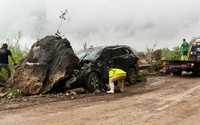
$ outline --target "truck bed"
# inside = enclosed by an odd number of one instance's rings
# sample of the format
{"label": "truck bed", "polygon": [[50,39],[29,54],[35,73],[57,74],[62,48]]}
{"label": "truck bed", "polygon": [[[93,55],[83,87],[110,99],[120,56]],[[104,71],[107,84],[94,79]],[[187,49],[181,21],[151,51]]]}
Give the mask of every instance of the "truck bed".
{"label": "truck bed", "polygon": [[168,68],[170,72],[174,74],[175,75],[181,75],[182,73],[182,71],[197,73],[200,72],[200,63],[199,61],[183,60],[166,60],[162,62],[162,67]]}

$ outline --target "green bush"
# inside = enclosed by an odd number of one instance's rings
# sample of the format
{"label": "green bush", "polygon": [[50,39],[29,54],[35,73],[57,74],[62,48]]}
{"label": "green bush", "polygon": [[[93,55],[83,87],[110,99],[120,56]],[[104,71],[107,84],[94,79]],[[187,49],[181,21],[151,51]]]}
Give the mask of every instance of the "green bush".
{"label": "green bush", "polygon": [[150,71],[154,71],[152,72],[156,71],[159,71],[161,67],[160,68],[161,64],[161,61],[156,61],[158,62],[152,62],[150,66]]}
{"label": "green bush", "polygon": [[141,73],[137,73],[137,77],[136,75],[138,81],[139,80],[142,82],[146,82],[147,80],[146,76],[142,75]]}
{"label": "green bush", "polygon": [[168,48],[163,48],[162,51],[162,57],[164,57],[168,60],[180,60],[181,58],[182,52],[181,48],[177,46],[178,47],[174,47],[173,50],[169,50]]}

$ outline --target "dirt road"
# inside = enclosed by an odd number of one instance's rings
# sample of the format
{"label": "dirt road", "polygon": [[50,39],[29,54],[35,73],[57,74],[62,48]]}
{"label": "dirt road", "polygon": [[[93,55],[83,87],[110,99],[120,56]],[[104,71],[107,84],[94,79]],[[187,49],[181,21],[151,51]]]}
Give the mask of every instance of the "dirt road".
{"label": "dirt road", "polygon": [[95,125],[158,125],[200,125],[200,118],[199,120],[200,113],[200,77],[196,77],[189,74],[185,74],[179,77],[170,75],[166,76],[157,77],[148,79],[148,82],[125,87],[125,92],[123,93],[108,94],[104,93],[98,95],[92,94],[85,94],[74,96],[70,96],[70,98],[65,96],[61,97],[42,97],[27,97],[23,99],[16,100],[18,99],[8,101],[6,100],[1,100],[0,109],[0,125]]}

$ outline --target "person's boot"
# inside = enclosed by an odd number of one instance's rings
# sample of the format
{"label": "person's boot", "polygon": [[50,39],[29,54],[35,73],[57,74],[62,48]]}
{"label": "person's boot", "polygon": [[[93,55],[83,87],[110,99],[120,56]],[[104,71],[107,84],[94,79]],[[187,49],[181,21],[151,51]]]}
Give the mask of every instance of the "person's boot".
{"label": "person's boot", "polygon": [[120,91],[123,92],[124,92],[124,81],[121,82]]}
{"label": "person's boot", "polygon": [[110,90],[106,92],[108,93],[114,93],[114,83],[109,83],[110,89]]}

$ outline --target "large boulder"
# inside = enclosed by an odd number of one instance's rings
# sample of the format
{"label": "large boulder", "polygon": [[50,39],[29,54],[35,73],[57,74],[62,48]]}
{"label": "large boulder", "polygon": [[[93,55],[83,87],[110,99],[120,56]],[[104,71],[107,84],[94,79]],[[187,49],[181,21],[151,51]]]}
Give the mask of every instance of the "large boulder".
{"label": "large boulder", "polygon": [[77,56],[74,53],[69,41],[65,38],[63,39],[59,37],[51,36],[46,36],[46,37],[37,42],[33,44],[29,53],[26,58],[20,61],[13,71],[10,78],[8,79],[7,83],[8,87],[20,90],[23,95],[43,94],[51,90],[53,87],[58,85],[60,80],[62,80],[71,74],[73,70],[74,69],[78,66],[79,60]]}

